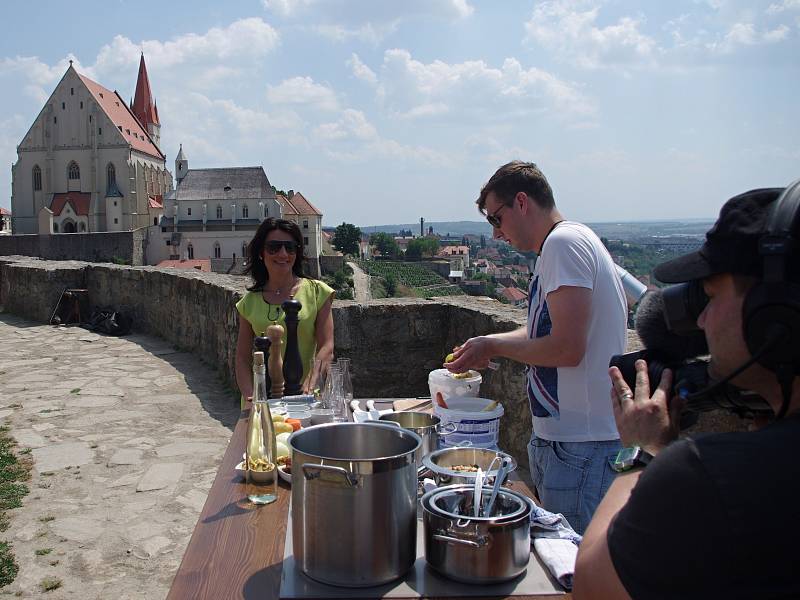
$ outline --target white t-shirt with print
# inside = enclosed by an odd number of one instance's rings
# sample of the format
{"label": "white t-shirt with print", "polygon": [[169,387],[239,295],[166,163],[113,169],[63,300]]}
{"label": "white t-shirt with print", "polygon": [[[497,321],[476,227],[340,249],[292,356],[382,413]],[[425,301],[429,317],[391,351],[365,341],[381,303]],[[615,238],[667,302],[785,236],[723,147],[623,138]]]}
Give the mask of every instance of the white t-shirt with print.
{"label": "white t-shirt with print", "polygon": [[577,367],[537,367],[529,364],[527,376],[527,392],[533,419],[533,430],[536,436],[549,440],[571,442],[612,440],[619,438],[610,402],[610,380],[607,372],[611,356],[624,353],[626,345],[627,307],[623,287],[610,255],[596,234],[584,224],[566,221],[558,224],[546,239],[535,266],[529,288],[528,335],[533,338],[549,335],[551,324],[547,301],[548,294],[564,286],[592,289],[590,317],[585,355]]}

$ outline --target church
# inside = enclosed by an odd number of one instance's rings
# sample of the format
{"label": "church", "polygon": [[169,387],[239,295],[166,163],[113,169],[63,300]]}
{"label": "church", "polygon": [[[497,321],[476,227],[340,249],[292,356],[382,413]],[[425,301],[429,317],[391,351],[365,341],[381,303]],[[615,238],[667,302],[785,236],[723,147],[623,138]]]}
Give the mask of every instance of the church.
{"label": "church", "polygon": [[156,225],[163,214],[163,198],[172,188],[172,176],[166,167],[165,156],[160,149],[160,124],[157,107],[152,94],[143,54],[140,61],[134,99],[128,105],[117,91],[112,91],[78,72],[71,64],[17,148],[17,161],[12,167],[12,227],[15,234],[35,234],[125,231]]}

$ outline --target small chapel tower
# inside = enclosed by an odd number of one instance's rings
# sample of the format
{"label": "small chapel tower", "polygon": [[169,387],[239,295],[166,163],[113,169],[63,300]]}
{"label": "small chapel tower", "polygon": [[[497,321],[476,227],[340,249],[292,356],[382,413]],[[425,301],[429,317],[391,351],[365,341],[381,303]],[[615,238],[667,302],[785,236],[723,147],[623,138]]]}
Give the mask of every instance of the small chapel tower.
{"label": "small chapel tower", "polygon": [[153,99],[143,53],[141,54],[138,76],[134,99],[131,105],[131,110],[144,127],[156,146],[160,147],[160,124],[158,116],[157,105]]}
{"label": "small chapel tower", "polygon": [[176,186],[184,178],[188,171],[188,160],[185,155],[182,148],[182,144],[181,144],[177,155],[175,161],[175,170]]}

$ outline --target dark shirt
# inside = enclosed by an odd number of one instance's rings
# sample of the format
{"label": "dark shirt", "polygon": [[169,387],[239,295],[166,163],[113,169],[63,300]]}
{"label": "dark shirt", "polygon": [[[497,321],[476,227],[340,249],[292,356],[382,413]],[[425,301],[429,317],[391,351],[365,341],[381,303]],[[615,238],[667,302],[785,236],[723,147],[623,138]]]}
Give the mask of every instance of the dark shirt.
{"label": "dark shirt", "polygon": [[628,502],[610,524],[607,539],[611,558],[618,576],[632,598],[724,598],[729,599],[800,598],[800,444],[800,417],[793,416],[754,432],[715,434],[676,442],[660,453],[643,472]]}

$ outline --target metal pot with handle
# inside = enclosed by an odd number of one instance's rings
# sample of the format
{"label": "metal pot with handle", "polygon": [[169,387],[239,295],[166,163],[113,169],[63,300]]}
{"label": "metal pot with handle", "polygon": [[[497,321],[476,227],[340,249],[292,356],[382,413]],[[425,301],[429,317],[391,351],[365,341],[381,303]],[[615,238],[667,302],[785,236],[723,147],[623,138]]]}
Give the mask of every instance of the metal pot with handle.
{"label": "metal pot with handle", "polygon": [[[421,500],[423,513],[425,557],[430,567],[449,578],[467,583],[490,584],[515,578],[525,571],[530,558],[530,501],[522,495],[507,489],[500,489],[490,515],[474,516],[473,505],[474,491],[470,485],[453,485],[435,489],[425,494]],[[485,486],[483,496],[487,500],[493,489]]]}
{"label": "metal pot with handle", "polygon": [[424,412],[395,412],[379,416],[379,422],[395,423],[401,427],[411,431],[420,436],[422,443],[416,454],[417,465],[421,465],[424,456],[438,449],[439,437],[448,435],[457,431],[457,425],[453,423],[442,426],[440,417]]}
{"label": "metal pot with handle", "polygon": [[331,423],[297,431],[289,439],[292,455],[292,528],[294,558],[301,571],[313,579],[332,585],[355,587],[375,586],[401,577],[410,569],[416,559],[416,521],[417,477],[415,453],[422,443],[420,437],[411,431],[387,424]]}

